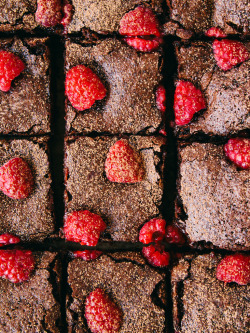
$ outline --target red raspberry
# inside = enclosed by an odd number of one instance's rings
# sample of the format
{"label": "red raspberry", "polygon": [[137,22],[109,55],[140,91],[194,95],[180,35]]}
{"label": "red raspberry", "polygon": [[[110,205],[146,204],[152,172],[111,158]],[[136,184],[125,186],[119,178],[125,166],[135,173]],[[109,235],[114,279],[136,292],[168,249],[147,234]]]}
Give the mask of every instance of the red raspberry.
{"label": "red raspberry", "polygon": [[243,169],[249,169],[250,167],[250,139],[234,138],[235,139],[230,139],[224,147],[224,150],[227,157],[239,167]]}
{"label": "red raspberry", "polygon": [[152,242],[159,242],[163,240],[165,236],[166,230],[166,221],[163,219],[154,218],[148,222],[144,224],[144,225],[141,229],[139,235],[139,241],[143,243],[144,244],[148,244]]}
{"label": "red raspberry", "polygon": [[61,23],[62,17],[62,7],[61,0],[37,0],[37,9],[35,14],[35,18],[37,22],[46,27],[51,27]]}
{"label": "red raspberry", "polygon": [[127,183],[133,183],[142,181],[144,177],[144,170],[141,159],[139,154],[133,150],[133,149],[129,144],[127,140],[121,139],[114,144],[109,150],[105,164],[105,169],[107,178],[112,182]]}
{"label": "red raspberry", "polygon": [[87,210],[82,211],[76,211],[68,214],[65,220],[64,227],[64,232],[66,240],[81,243],[82,245],[95,246],[97,245],[101,233],[106,229],[106,225],[100,216],[91,212]]}
{"label": "red raspberry", "polygon": [[151,39],[145,39],[138,37],[127,37],[123,39],[126,43],[135,49],[142,52],[150,52],[155,50],[163,43],[163,39],[159,37],[158,37]]}
{"label": "red raspberry", "polygon": [[92,333],[118,333],[122,323],[122,313],[120,309],[117,305],[106,293],[106,292],[99,288],[97,288],[88,295],[86,299],[85,306],[85,316],[89,327]]}
{"label": "red raspberry", "polygon": [[73,253],[75,257],[80,258],[86,261],[89,261],[94,260],[99,257],[102,253],[101,251],[93,250],[86,250],[82,251],[76,251]]}
{"label": "red raspberry", "polygon": [[168,243],[172,243],[181,245],[185,243],[185,240],[183,235],[177,227],[170,225],[169,224],[166,228],[166,234],[165,238]]}
{"label": "red raspberry", "polygon": [[77,110],[82,111],[90,108],[94,104],[96,100],[102,100],[106,95],[106,90],[103,84],[99,78],[91,69],[86,67],[83,65],[77,65],[69,70],[66,76],[65,87],[65,91],[68,98],[71,103]]}
{"label": "red raspberry", "polygon": [[249,59],[249,53],[247,49],[244,45],[244,44],[238,41],[225,39],[223,40],[216,40],[213,42],[213,46],[214,56],[216,60],[217,64],[221,69],[225,71],[230,69],[236,65],[245,61]]}
{"label": "red raspberry", "polygon": [[26,198],[30,195],[32,191],[34,186],[34,182],[32,172],[28,163],[20,157],[17,157],[10,160],[6,163],[0,168],[0,189],[3,193],[12,198],[17,199],[22,199]]}
{"label": "red raspberry", "polygon": [[194,86],[191,82],[180,80],[177,84],[174,96],[174,103],[175,121],[176,125],[185,125],[189,123],[193,117],[195,113],[205,108],[206,108],[206,103],[201,91]]}
{"label": "red raspberry", "polygon": [[161,134],[164,136],[167,136],[167,132],[163,129],[160,129],[159,132]]}
{"label": "red raspberry", "polygon": [[159,85],[156,91],[156,104],[159,110],[163,113],[166,111],[166,90],[164,86],[163,85]]}
{"label": "red raspberry", "polygon": [[20,238],[14,235],[6,233],[7,234],[1,234],[0,237],[0,247],[4,246],[5,245],[11,244],[15,244],[20,242]]}
{"label": "red raspberry", "polygon": [[28,280],[32,271],[33,271],[35,265],[35,261],[31,251],[23,250],[0,250],[0,276],[5,278],[15,283],[22,282]]}
{"label": "red raspberry", "polygon": [[218,279],[225,282],[235,282],[241,285],[247,285],[250,281],[250,255],[246,255],[240,254],[236,253],[238,254],[229,255],[224,258],[219,264],[217,268],[217,272],[216,275],[217,279]]}
{"label": "red raspberry", "polygon": [[206,36],[210,37],[223,38],[227,37],[227,36],[221,28],[217,27],[212,27],[206,31],[205,34]]}
{"label": "red raspberry", "polygon": [[150,245],[147,247],[143,247],[142,251],[143,255],[152,266],[157,267],[165,267],[169,265],[169,261],[170,257],[169,253],[164,250],[164,245],[158,244],[158,243],[154,245]]}
{"label": "red raspberry", "polygon": [[9,91],[11,87],[11,83],[13,79],[20,75],[21,72],[25,69],[25,65],[21,59],[16,55],[10,52],[4,50],[0,50],[0,90],[5,92]]}

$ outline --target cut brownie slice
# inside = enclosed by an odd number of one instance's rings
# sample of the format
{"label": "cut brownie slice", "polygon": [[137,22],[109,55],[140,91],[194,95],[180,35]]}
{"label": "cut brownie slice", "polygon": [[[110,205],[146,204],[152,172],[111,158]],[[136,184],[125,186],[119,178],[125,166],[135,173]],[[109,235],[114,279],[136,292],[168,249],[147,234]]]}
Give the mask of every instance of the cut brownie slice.
{"label": "cut brownie slice", "polygon": [[250,200],[249,183],[249,171],[245,170],[239,170],[232,162],[227,160],[223,150],[223,146],[219,146],[207,143],[206,144],[194,143],[185,147],[179,147],[179,153],[180,165],[178,185],[179,205],[180,210],[177,214],[178,221],[183,225],[186,232],[192,243],[201,242],[205,241],[207,246],[210,244],[219,248],[236,250],[239,249],[245,250],[250,249],[250,231],[249,212],[250,208],[249,204]]}
{"label": "cut brownie slice", "polygon": [[250,128],[248,84],[249,86],[250,61],[247,61],[237,66],[226,72],[223,71],[216,65],[211,44],[203,42],[194,42],[187,46],[176,43],[176,51],[178,63],[178,79],[190,81],[202,90],[206,100],[207,108],[202,114],[198,114],[195,119],[185,126],[180,126],[176,127],[176,133],[180,136],[189,136],[190,134],[203,133],[213,135],[226,135]]}
{"label": "cut brownie slice", "polygon": [[242,286],[235,283],[226,284],[216,279],[216,269],[222,257],[212,253],[198,256],[187,256],[180,260],[178,264],[173,268],[172,273],[173,314],[174,320],[175,331],[180,333],[201,332],[206,333],[229,332],[234,332],[247,333],[250,329],[249,315],[250,311],[249,301],[250,295],[250,286]]}
{"label": "cut brownie slice", "polygon": [[145,178],[140,182],[129,184],[112,182],[107,179],[105,172],[105,162],[109,149],[118,139],[117,137],[98,137],[92,138],[88,137],[70,138],[66,140],[65,172],[66,192],[65,190],[66,211],[70,212],[78,210],[86,209],[101,216],[108,225],[107,230],[113,240],[137,242],[139,235],[139,228],[146,222],[159,214],[159,207],[162,202],[162,173],[164,157],[164,151],[165,139],[161,137],[147,137],[131,136],[128,140],[132,148],[137,150],[141,154],[145,170]]}
{"label": "cut brownie slice", "polygon": [[161,79],[161,64],[162,60],[159,52],[148,53],[138,53],[133,49],[117,40],[108,39],[91,46],[85,46],[71,42],[66,42],[66,69],[67,71],[74,66],[81,64],[91,68],[100,78],[105,85],[108,93],[104,99],[95,103],[90,109],[83,111],[77,111],[66,99],[66,129],[67,133],[88,133],[95,132],[102,133],[106,132],[115,134],[120,133],[131,133],[135,134],[142,131],[146,131],[149,133],[156,132],[162,121],[162,113],[157,109],[155,93]]}
{"label": "cut brownie slice", "polygon": [[69,263],[68,270],[68,281],[69,287],[66,307],[67,311],[68,332],[89,332],[84,314],[85,300],[90,293],[97,288],[101,288],[109,295],[122,311],[122,324],[119,333],[132,332],[140,333],[144,332],[151,333],[155,332],[160,333],[166,332],[165,323],[165,314],[164,307],[165,299],[164,291],[165,287],[164,274],[156,271],[147,265],[141,255],[137,253],[129,252],[103,255],[96,260],[88,262],[79,259],[75,259]]}
{"label": "cut brownie slice", "polygon": [[10,91],[6,92],[0,91],[0,134],[41,134],[50,132],[50,114],[51,110],[50,91],[50,69],[49,50],[47,44],[48,38],[23,39],[14,38],[10,39],[0,39],[0,48],[13,53],[21,58],[25,65],[25,69],[19,76],[12,81]]}
{"label": "cut brownie slice", "polygon": [[0,234],[7,233],[11,233],[18,236],[23,240],[42,240],[50,235],[54,232],[54,222],[52,206],[51,180],[48,157],[47,144],[47,138],[43,137],[44,138],[29,140],[0,140],[0,165],[2,165],[15,157],[22,157],[30,166],[34,176],[34,189],[28,198],[19,200],[10,198],[0,191]]}
{"label": "cut brownie slice", "polygon": [[34,253],[36,260],[36,266],[29,280],[21,283],[16,284],[0,277],[0,301],[1,305],[0,310],[0,332],[47,332],[60,333],[60,305],[59,292],[60,270],[58,259],[56,254],[47,252],[41,253],[37,252]]}

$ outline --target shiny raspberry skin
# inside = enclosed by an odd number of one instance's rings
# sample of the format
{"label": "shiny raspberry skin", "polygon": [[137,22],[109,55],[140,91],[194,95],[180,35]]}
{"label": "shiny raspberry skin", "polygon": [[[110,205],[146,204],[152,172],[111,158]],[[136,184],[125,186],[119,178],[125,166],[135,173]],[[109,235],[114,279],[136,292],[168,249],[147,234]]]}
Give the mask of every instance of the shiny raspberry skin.
{"label": "shiny raspberry skin", "polygon": [[11,87],[11,83],[13,79],[20,75],[21,72],[25,69],[25,65],[21,59],[16,55],[11,52],[6,51],[4,50],[0,50],[0,90],[4,92],[5,92],[9,91]]}
{"label": "shiny raspberry skin", "polygon": [[85,302],[85,317],[87,321],[89,327],[92,333],[118,333],[122,323],[122,313],[120,309],[104,290],[97,288],[88,295]]}
{"label": "shiny raspberry skin", "polygon": [[157,267],[167,267],[169,264],[170,257],[169,253],[164,250],[164,245],[158,243],[154,245],[150,245],[147,247],[143,247],[142,252],[143,255],[152,266]]}
{"label": "shiny raspberry skin", "polygon": [[224,147],[224,151],[227,157],[239,167],[243,169],[249,169],[250,167],[250,139],[234,138],[235,139],[230,139]]}
{"label": "shiny raspberry skin", "polygon": [[243,62],[249,59],[249,53],[247,49],[244,45],[244,44],[238,41],[225,39],[223,40],[215,40],[213,43],[213,48],[214,56],[216,60],[217,64],[222,70],[226,71],[230,69],[238,64]]}
{"label": "shiny raspberry skin", "polygon": [[106,228],[106,224],[99,215],[92,213],[87,210],[82,211],[76,211],[71,213],[66,216],[64,226],[64,232],[66,240],[81,243],[81,245],[96,246],[98,242],[100,235]]}
{"label": "shiny raspberry skin", "polygon": [[166,111],[166,90],[164,86],[162,85],[158,86],[158,87],[156,91],[156,104],[159,110],[163,113]]}
{"label": "shiny raspberry skin", "polygon": [[107,178],[112,182],[127,183],[134,183],[142,181],[145,173],[140,156],[129,144],[127,140],[123,139],[120,139],[110,148],[105,163],[105,170]]}
{"label": "shiny raspberry skin", "polygon": [[33,270],[35,265],[35,261],[31,251],[23,250],[0,250],[0,276],[9,280],[12,282],[17,283],[25,281],[29,279],[30,275]]}
{"label": "shiny raspberry skin", "polygon": [[175,121],[176,125],[185,125],[189,123],[192,119],[195,113],[201,110],[206,108],[206,103],[201,91],[194,86],[191,82],[180,80],[177,84],[174,96],[174,103]]}
{"label": "shiny raspberry skin", "polygon": [[220,280],[228,283],[231,282],[235,282],[240,285],[247,285],[250,281],[250,255],[245,255],[236,253],[236,254],[226,256],[224,259],[222,259],[217,268],[216,278]]}
{"label": "shiny raspberry skin", "polygon": [[143,243],[144,244],[148,244],[154,242],[159,242],[163,240],[165,236],[166,230],[166,222],[164,219],[160,219],[154,218],[148,222],[144,224],[144,225],[141,229],[139,235],[139,241]]}
{"label": "shiny raspberry skin", "polygon": [[142,6],[140,6],[132,10],[124,15],[120,22],[120,26],[119,33],[125,36],[149,36],[153,35],[161,38],[161,33],[159,29],[159,25],[156,16],[150,8]]}
{"label": "shiny raspberry skin", "polygon": [[80,258],[85,261],[89,261],[94,260],[99,257],[102,253],[101,251],[93,250],[86,250],[82,251],[77,251],[73,252],[74,256],[74,257],[79,258]]}
{"label": "shiny raspberry skin", "polygon": [[0,190],[5,194],[11,198],[16,199],[22,199],[26,198],[30,195],[32,191],[34,186],[34,182],[32,172],[30,167],[28,163],[20,157],[17,157],[10,160],[6,163],[0,168]]}
{"label": "shiny raspberry skin", "polygon": [[205,34],[206,36],[210,37],[223,38],[227,37],[227,36],[221,28],[217,27],[212,27],[206,31]]}
{"label": "shiny raspberry skin", "polygon": [[65,91],[68,98],[70,102],[77,110],[82,111],[90,108],[94,104],[96,100],[102,100],[106,95],[106,90],[103,84],[97,75],[89,68],[82,65],[77,65],[69,70],[66,76],[65,87]]}
{"label": "shiny raspberry skin", "polygon": [[176,226],[168,225],[166,228],[166,233],[165,238],[168,243],[179,244],[177,245],[182,245],[186,242],[185,241],[183,234],[180,231]]}
{"label": "shiny raspberry skin", "polygon": [[16,244],[20,242],[20,238],[14,235],[7,233],[5,234],[1,234],[0,237],[0,247],[11,244]]}
{"label": "shiny raspberry skin", "polygon": [[46,27],[50,27],[55,26],[61,22],[62,18],[62,7],[61,0],[37,0],[37,9],[35,14],[35,18],[38,23]]}
{"label": "shiny raspberry skin", "polygon": [[127,37],[123,39],[128,45],[139,51],[144,52],[150,52],[155,50],[159,48],[159,46],[163,43],[163,39],[159,37],[157,37],[150,39],[145,39],[138,37]]}

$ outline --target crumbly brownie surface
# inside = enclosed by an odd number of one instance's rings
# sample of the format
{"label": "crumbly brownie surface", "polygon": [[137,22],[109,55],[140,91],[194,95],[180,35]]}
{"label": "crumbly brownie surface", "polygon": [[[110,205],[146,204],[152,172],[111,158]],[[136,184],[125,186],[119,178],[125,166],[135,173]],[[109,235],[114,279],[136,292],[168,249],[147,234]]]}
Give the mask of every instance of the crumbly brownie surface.
{"label": "crumbly brownie surface", "polygon": [[186,136],[201,132],[214,135],[227,135],[250,128],[250,120],[249,113],[250,101],[248,92],[249,88],[250,72],[250,61],[245,62],[225,72],[220,69],[216,64],[214,58],[211,44],[203,42],[194,42],[187,46],[176,44],[176,51],[178,63],[178,79],[181,79],[190,81],[200,88],[204,94],[208,108],[201,114],[197,115],[196,120],[192,120],[188,125],[176,127],[176,133],[181,136]]}
{"label": "crumbly brownie surface", "polygon": [[219,146],[212,144],[203,144],[195,143],[180,149],[179,148],[180,165],[178,185],[179,198],[187,217],[182,222],[186,232],[192,242],[199,242],[204,241],[218,247],[231,250],[242,249],[250,249],[250,237],[249,204],[250,200],[249,181],[249,170],[238,170],[236,166],[231,162],[227,160],[223,151],[223,146]]}
{"label": "crumbly brownie surface", "polygon": [[16,78],[12,82],[11,88],[9,92],[0,91],[0,134],[41,134],[50,132],[50,113],[51,109],[50,94],[50,64],[48,47],[46,46],[47,38],[22,39],[15,38],[11,39],[0,39],[0,48],[12,52],[20,57],[24,62],[26,67],[24,71]]}
{"label": "crumbly brownie surface", "polygon": [[59,268],[56,254],[47,252],[41,253],[34,253],[36,258],[36,267],[29,280],[18,284],[13,283],[0,277],[0,301],[1,305],[0,310],[0,332],[48,332],[59,333],[60,331],[59,325],[60,321],[60,306],[57,299],[55,299],[55,295],[58,295],[59,289]]}
{"label": "crumbly brownie surface", "polygon": [[66,71],[75,66],[81,64],[88,66],[101,78],[107,89],[107,96],[101,101],[94,104],[90,109],[83,111],[77,111],[67,99],[66,104],[66,130],[68,133],[81,132],[87,133],[94,132],[102,133],[106,132],[115,134],[120,133],[131,133],[135,134],[141,131],[146,131],[149,133],[156,132],[162,121],[162,114],[157,108],[155,98],[155,91],[161,79],[161,58],[160,53],[156,52],[150,53],[138,53],[133,49],[119,41],[114,39],[107,39],[94,46],[88,47],[78,44],[70,42],[66,43]]}
{"label": "crumbly brownie surface", "polygon": [[250,305],[249,301],[250,295],[250,286],[242,286],[235,283],[226,284],[216,279],[216,269],[222,257],[213,253],[192,257],[186,257],[180,260],[178,264],[172,270],[173,303],[174,305],[173,310],[175,329],[179,333],[204,332],[202,333],[234,332],[247,333],[250,329],[250,320],[249,316],[250,310]]}
{"label": "crumbly brownie surface", "polygon": [[162,154],[164,150],[165,139],[160,137],[148,137],[130,136],[129,141],[130,145],[140,153],[142,157],[146,172],[145,179],[141,182],[130,184],[126,184],[110,182],[106,177],[104,168],[105,162],[109,149],[118,139],[117,137],[98,137],[94,138],[86,137],[81,137],[66,141],[65,171],[66,191],[66,210],[70,212],[76,210],[87,209],[93,212],[101,215],[108,226],[107,231],[111,236],[112,240],[119,241],[129,241],[134,242],[138,241],[139,229],[141,225],[159,214],[159,207],[162,201],[162,167],[163,159]]}
{"label": "crumbly brownie surface", "polygon": [[[86,297],[96,288],[101,288],[111,295],[112,299],[116,302],[123,312],[122,325],[119,332],[124,333],[132,332],[141,333],[166,332],[165,327],[165,314],[163,308],[158,306],[159,303],[153,301],[159,298],[158,292],[154,292],[160,284],[164,284],[164,275],[157,272],[148,266],[140,255],[136,253],[120,253],[117,259],[114,254],[103,255],[96,260],[89,262],[84,261],[80,259],[75,259],[69,263],[68,270],[68,281],[71,291],[67,299],[67,310],[68,332],[90,332],[87,326],[84,316],[84,305]],[[153,292],[156,298],[152,297]]]}
{"label": "crumbly brownie surface", "polygon": [[54,223],[52,207],[51,181],[47,151],[47,138],[40,138],[38,142],[29,140],[0,140],[0,165],[2,165],[14,157],[22,157],[28,162],[31,167],[34,177],[35,186],[33,191],[28,198],[20,200],[10,198],[0,191],[0,234],[5,233],[11,233],[21,237],[22,240],[37,240],[41,241],[46,237],[52,234],[54,230]]}

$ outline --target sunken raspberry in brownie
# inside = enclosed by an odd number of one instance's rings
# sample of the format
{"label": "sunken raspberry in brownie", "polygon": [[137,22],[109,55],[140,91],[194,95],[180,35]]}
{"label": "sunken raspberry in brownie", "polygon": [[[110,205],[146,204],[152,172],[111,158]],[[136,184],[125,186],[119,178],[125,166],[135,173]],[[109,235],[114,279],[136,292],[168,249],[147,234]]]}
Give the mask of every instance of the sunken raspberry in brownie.
{"label": "sunken raspberry in brownie", "polygon": [[184,333],[199,332],[209,333],[226,332],[235,332],[246,333],[250,331],[249,313],[250,309],[249,305],[250,289],[250,285],[240,285],[236,283],[226,283],[217,279],[216,276],[217,268],[222,258],[219,254],[210,253],[210,254],[201,255],[197,256],[193,255],[186,256],[180,260],[172,269],[172,283],[173,311],[174,327],[176,332]]}
{"label": "sunken raspberry in brownie", "polygon": [[[114,241],[127,241],[134,242],[138,241],[140,227],[146,222],[160,213],[159,208],[162,202],[162,195],[163,177],[162,173],[165,154],[165,138],[161,137],[147,137],[133,136],[121,139],[129,143],[131,149],[133,149],[140,160],[141,166],[144,169],[142,178],[133,178],[126,182],[127,178],[122,178],[122,173],[125,169],[125,177],[130,170],[125,167],[118,168],[123,164],[118,165],[119,159],[112,162],[108,157],[109,149],[118,142],[119,138],[106,136],[91,138],[93,137],[70,137],[66,138],[65,147],[65,196],[66,212],[84,210],[88,210],[95,214],[99,214],[107,225],[106,231]],[[113,178],[109,181],[110,167],[113,163]],[[131,166],[131,161],[125,153],[126,160]],[[140,177],[142,176],[140,167],[138,170]]]}
{"label": "sunken raspberry in brownie", "polygon": [[249,170],[240,169],[233,162],[229,160],[224,151],[224,146],[207,143],[193,143],[185,146],[179,145],[179,166],[180,164],[178,183],[177,218],[192,243],[208,246],[214,246],[218,248],[232,250],[250,250],[250,245],[249,202]]}
{"label": "sunken raspberry in brownie", "polygon": [[[0,39],[0,49],[9,52],[20,59],[24,65],[24,69],[12,80],[10,88],[6,91],[0,90],[0,113],[1,117],[0,128],[0,134],[44,134],[50,132],[50,116],[51,110],[50,87],[50,67],[49,50],[47,45],[48,39],[44,38],[20,39],[16,37],[9,39]],[[0,51],[0,58],[4,54]],[[7,69],[11,72],[11,68]]]}
{"label": "sunken raspberry in brownie", "polygon": [[[161,79],[161,71],[162,59],[160,52],[146,53],[139,53],[135,50],[119,40],[111,39],[107,39],[91,46],[87,46],[82,43],[70,42],[66,42],[66,73],[76,66],[83,65],[89,68],[98,76],[102,83],[106,88],[106,94],[96,94],[100,100],[98,100],[88,109],[80,111],[73,106],[67,98],[66,101],[66,129],[67,133],[89,133],[93,132],[102,133],[131,133],[135,134],[143,131],[149,133],[156,132],[162,122],[163,114],[157,107],[156,100],[156,91]],[[71,84],[67,81],[67,87]]]}
{"label": "sunken raspberry in brownie", "polygon": [[[20,237],[22,240],[35,241],[42,241],[54,232],[54,223],[53,204],[51,189],[51,180],[48,156],[47,137],[37,138],[21,140],[0,140],[0,168],[14,158],[20,158],[27,163],[33,176],[31,189],[29,182],[27,196],[23,197],[10,197],[10,190],[6,191],[8,184],[12,186],[16,189],[17,193],[21,193],[25,185],[24,180],[20,181],[20,176],[13,174],[15,170],[18,170],[16,164],[11,174],[9,169],[0,172],[0,182],[3,192],[0,190],[0,234],[10,233]],[[4,173],[14,178],[6,180]],[[18,190],[16,181],[20,183],[22,187]],[[21,175],[25,170],[20,170]],[[30,182],[30,177],[26,180]]]}
{"label": "sunken raspberry in brownie", "polygon": [[[66,303],[68,332],[93,332],[88,326],[85,316],[89,319],[91,312],[91,327],[97,327],[99,318],[106,316],[101,311],[97,319],[93,315],[99,311],[94,309],[97,307],[102,311],[102,307],[95,298],[94,293],[105,293],[112,301],[113,306],[117,309],[115,314],[112,310],[111,315],[115,317],[120,324],[120,330],[113,330],[120,333],[131,332],[141,333],[146,332],[151,333],[155,332],[160,333],[167,332],[165,325],[165,313],[163,304],[166,304],[164,280],[164,273],[155,270],[147,264],[141,255],[135,252],[119,252],[121,253],[104,254],[99,258],[93,261],[87,262],[80,259],[75,259],[70,262],[68,266],[68,286]],[[92,312],[89,311],[89,298],[92,297]],[[116,313],[121,312],[122,316]]]}

